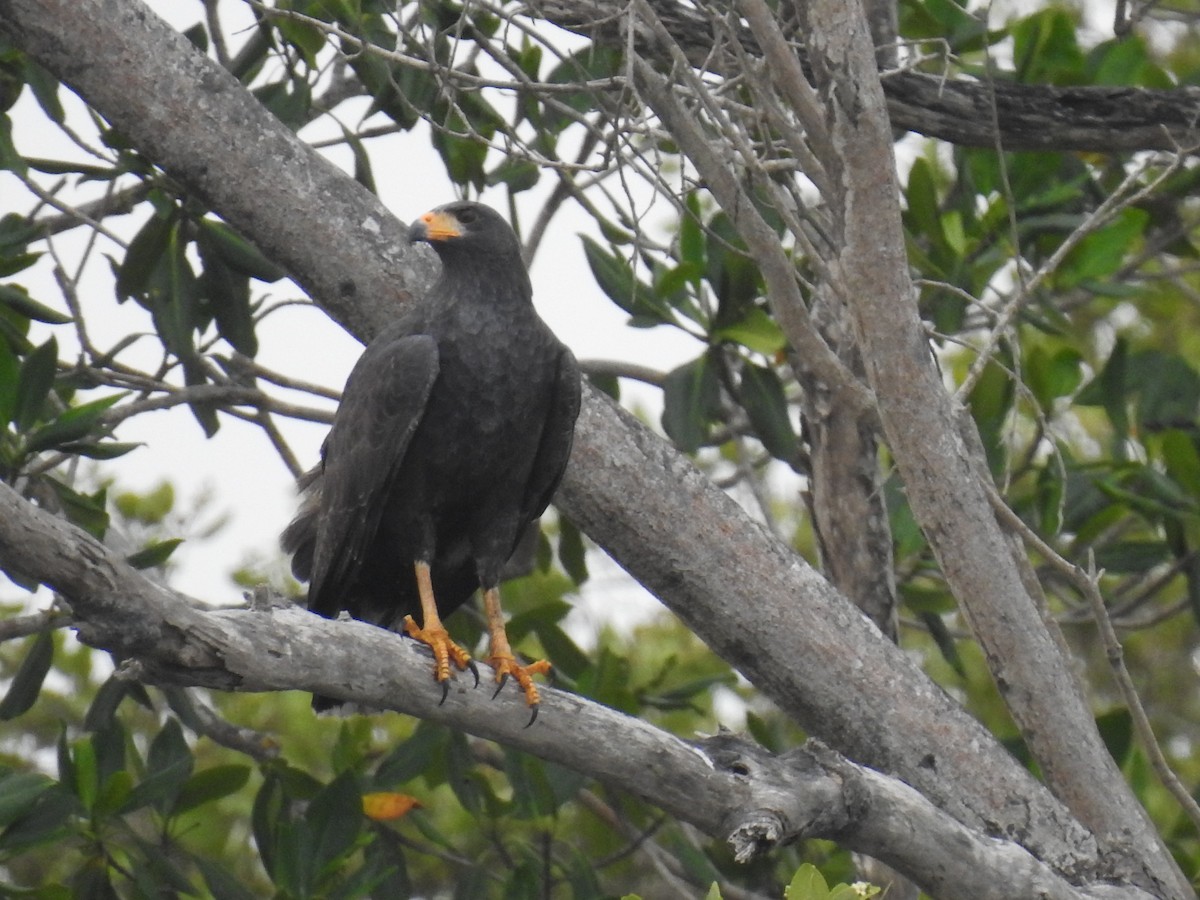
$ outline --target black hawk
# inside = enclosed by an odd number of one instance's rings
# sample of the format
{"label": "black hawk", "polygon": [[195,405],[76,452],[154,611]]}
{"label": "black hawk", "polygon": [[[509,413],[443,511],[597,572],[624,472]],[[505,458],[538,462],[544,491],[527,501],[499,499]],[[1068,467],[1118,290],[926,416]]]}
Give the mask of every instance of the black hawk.
{"label": "black hawk", "polygon": [[[409,242],[428,242],[441,258],[442,274],[431,291],[371,341],[349,376],[318,467],[306,476],[306,500],[282,537],[297,579],[309,581],[308,608],[331,619],[344,610],[357,619],[405,633],[431,646],[444,701],[451,667],[475,669],[468,653],[451,640],[441,621],[482,588],[498,692],[510,676],[520,685],[536,718],[539,693],[530,675],[548,671],[548,663],[518,664],[507,640],[498,589],[501,573],[525,530],[548,506],[567,463],[580,401],[580,374],[574,358],[536,313],[517,235],[494,210],[474,202],[455,202],[426,213],[410,228]],[[314,696],[318,710],[337,702]]]}

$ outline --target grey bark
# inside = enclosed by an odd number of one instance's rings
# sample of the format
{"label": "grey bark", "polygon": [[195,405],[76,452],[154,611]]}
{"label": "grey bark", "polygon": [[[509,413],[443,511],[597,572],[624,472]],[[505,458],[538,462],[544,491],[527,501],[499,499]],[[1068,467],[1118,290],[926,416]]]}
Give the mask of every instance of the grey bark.
{"label": "grey bark", "polygon": [[[1195,154],[1200,147],[1200,87],[1185,86],[1168,91],[1116,86],[1065,87],[1021,84],[1005,81],[987,82],[913,71],[888,72],[882,83],[892,126],[960,145],[1011,150],[1088,151],[1110,154],[1159,149]],[[658,13],[693,65],[717,72],[741,72],[735,56],[720,53],[721,37],[715,30],[713,9],[672,2],[655,3]],[[627,5],[619,0],[533,0],[531,6],[542,16],[564,28],[623,50],[627,41],[620,28]],[[735,28],[744,47],[755,48],[753,37],[739,24],[722,21],[720,26]],[[634,33],[634,46],[652,56],[655,42],[643,33]],[[803,44],[803,35],[793,32],[790,37]]]}
{"label": "grey bark", "polygon": [[996,684],[1053,790],[1082,821],[1095,831],[1110,854],[1123,856],[1130,871],[1171,896],[1190,897],[1190,888],[1103,744],[1079,682],[1028,593],[985,492],[985,478],[958,434],[959,413],[945,390],[931,356],[909,275],[899,204],[900,190],[892,161],[892,136],[871,44],[859,9],[840,0],[811,0],[802,11],[816,86],[826,100],[828,128],[838,155],[824,162],[842,191],[831,202],[841,239],[834,283],[850,307],[871,386],[879,399],[879,414],[912,507],[985,654]]}
{"label": "grey bark", "polygon": [[295,607],[261,602],[248,609],[206,610],[150,580],[88,534],[22,499],[11,487],[0,482],[0,566],[53,587],[71,603],[81,639],[125,658],[122,676],[160,684],[202,685],[223,690],[262,691],[301,689],[418,716],[522,749],[643,797],[672,814],[729,843],[743,862],[802,837],[838,839],[853,849],[886,859],[947,900],[1013,896],[979,890],[976,878],[1032,896],[1077,900],[1090,896],[1015,843],[976,834],[906,786],[850,762],[819,744],[779,757],[730,735],[687,743],[640,720],[551,687],[542,690],[542,714],[529,729],[522,694],[512,689],[492,700],[490,690],[459,676],[444,703],[430,676],[430,656],[424,648],[393,633],[352,620],[330,621]]}
{"label": "grey bark", "polygon": [[[576,448],[559,500],[566,512],[703,638],[800,723],[855,760],[901,778],[970,829],[1014,839],[1070,878],[1091,877],[1105,866],[1090,835],[975,722],[805,563],[758,526],[667,444],[590,390],[577,429]],[[133,0],[0,0],[0,30],[72,86],[180,184],[193,191],[280,262],[313,297],[360,338],[368,338],[391,317],[389,312],[427,284],[431,266],[398,240],[404,228],[376,200],[306,147],[255,103],[236,81]],[[76,557],[67,543],[49,559],[46,578],[74,599],[98,592],[107,598],[88,608],[86,628],[114,622],[112,650],[135,652],[119,644],[120,625],[136,626],[138,616],[112,600],[113,573],[90,551]],[[347,697],[345,684],[368,689],[359,699],[381,699],[353,668],[389,637],[346,623],[325,623],[347,638],[322,643],[326,668],[285,685]],[[273,644],[241,644],[244,653],[283,665],[290,636],[273,633]],[[174,625],[160,630],[164,646],[191,647]],[[28,549],[18,538],[4,553],[5,564],[20,563]],[[69,584],[61,584],[61,569],[91,562]],[[190,677],[200,683],[211,658],[198,655]],[[546,704],[541,718],[578,708]],[[437,715],[423,706],[408,712]],[[487,734],[507,741],[504,730]],[[555,752],[549,741],[541,755]]]}

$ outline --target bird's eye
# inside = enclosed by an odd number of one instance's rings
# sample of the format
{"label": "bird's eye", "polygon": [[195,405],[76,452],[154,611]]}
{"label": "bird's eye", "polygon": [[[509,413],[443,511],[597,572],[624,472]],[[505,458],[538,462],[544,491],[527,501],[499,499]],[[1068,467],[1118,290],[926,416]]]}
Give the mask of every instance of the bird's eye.
{"label": "bird's eye", "polygon": [[466,208],[458,212],[456,217],[461,224],[467,225],[471,224],[477,220],[478,214],[476,210],[470,208]]}

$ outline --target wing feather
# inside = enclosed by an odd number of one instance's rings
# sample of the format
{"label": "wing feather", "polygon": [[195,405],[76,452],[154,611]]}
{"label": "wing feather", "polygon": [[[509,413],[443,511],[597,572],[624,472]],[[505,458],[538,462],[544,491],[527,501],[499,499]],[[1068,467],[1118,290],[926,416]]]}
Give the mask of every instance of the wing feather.
{"label": "wing feather", "polygon": [[391,336],[384,334],[367,348],[352,372],[323,451],[323,465],[309,596],[309,609],[333,617],[343,607],[342,597],[374,542],[390,490],[423,414],[439,369],[437,343],[428,335]]}
{"label": "wing feather", "polygon": [[564,347],[559,357],[551,402],[533,463],[530,480],[525,493],[522,512],[522,522],[529,522],[538,517],[550,503],[563,475],[572,447],[575,422],[579,412],[581,399],[580,374],[577,362],[570,350]]}

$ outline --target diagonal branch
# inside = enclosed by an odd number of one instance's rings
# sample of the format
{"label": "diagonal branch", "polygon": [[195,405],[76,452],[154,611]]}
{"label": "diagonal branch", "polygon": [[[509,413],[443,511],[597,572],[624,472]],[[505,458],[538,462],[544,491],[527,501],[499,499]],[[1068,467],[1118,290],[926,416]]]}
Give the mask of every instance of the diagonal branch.
{"label": "diagonal branch", "polygon": [[[1066,87],[999,82],[993,85],[963,77],[952,78],[912,71],[889,72],[883,82],[888,115],[893,126],[959,145],[1010,150],[1070,150],[1109,153],[1196,148],[1200,137],[1200,88],[1190,86],[1161,90],[1114,86]],[[624,50],[627,44],[620,26],[627,4],[621,0],[532,0],[533,12],[558,26],[583,35],[599,43]],[[732,75],[741,69],[732,58],[710,59],[716,38],[713,15],[702,5],[666,0],[654,4],[658,15],[693,65]],[[634,50],[654,56],[653,39],[634,33]],[[760,52],[748,28],[738,37],[745,47]]]}
{"label": "diagonal branch", "polygon": [[[729,735],[690,744],[642,721],[565,692],[546,688],[536,727],[526,728],[523,699],[515,690],[494,698],[459,679],[443,704],[430,676],[429,656],[423,648],[383,629],[353,621],[330,621],[296,607],[259,605],[248,609],[201,610],[181,596],[150,581],[85,532],[26,502],[7,485],[0,484],[0,565],[52,586],[73,608],[82,640],[134,660],[124,670],[152,683],[253,691],[306,690],[414,715],[519,748],[640,796],[709,834],[728,840],[739,860],[746,861],[801,838],[837,838],[849,848],[883,858],[946,900],[999,900],[1014,895],[1080,900],[1087,896],[1017,844],[985,837],[961,824],[906,785],[849,762],[819,744],[779,757]],[[930,840],[911,842],[914,826]]]}
{"label": "diagonal branch", "polygon": [[908,273],[889,123],[868,32],[859,7],[834,0],[815,0],[802,6],[801,16],[812,39],[808,47],[818,89],[829,99],[832,137],[842,170],[834,181],[843,185],[841,251],[837,275],[854,317],[870,382],[879,399],[880,417],[914,512],[965,615],[981,645],[998,688],[1053,790],[1141,880],[1174,897],[1190,896],[1190,888],[1106,749],[1068,659],[1061,653],[1028,591],[976,473],[975,455],[956,430],[955,405],[945,391],[931,356]]}

